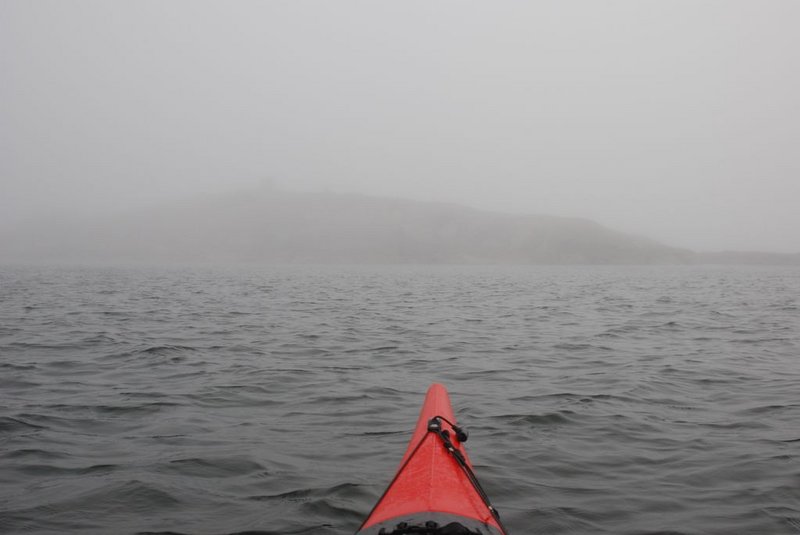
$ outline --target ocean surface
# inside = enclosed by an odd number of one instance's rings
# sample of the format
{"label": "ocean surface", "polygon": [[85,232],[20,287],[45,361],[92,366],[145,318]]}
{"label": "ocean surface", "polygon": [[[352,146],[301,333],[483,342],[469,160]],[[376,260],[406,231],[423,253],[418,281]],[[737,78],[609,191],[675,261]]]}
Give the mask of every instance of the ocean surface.
{"label": "ocean surface", "polygon": [[407,443],[428,384],[441,381],[449,388],[458,419],[471,433],[467,446],[478,475],[512,534],[800,534],[800,269],[782,267],[407,267],[134,268],[0,268],[0,533],[10,533],[352,534],[391,478]]}

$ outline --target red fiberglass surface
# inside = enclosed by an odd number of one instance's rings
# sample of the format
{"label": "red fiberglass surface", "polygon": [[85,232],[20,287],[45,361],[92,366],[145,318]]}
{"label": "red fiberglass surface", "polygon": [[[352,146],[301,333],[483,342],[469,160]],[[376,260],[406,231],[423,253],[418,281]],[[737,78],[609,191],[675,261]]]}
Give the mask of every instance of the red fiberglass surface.
{"label": "red fiberglass surface", "polygon": [[[428,421],[435,416],[441,416],[456,423],[447,391],[442,384],[433,384],[429,389],[413,435],[400,465],[399,473],[364,525],[364,528],[399,516],[422,512],[450,513],[475,519],[500,529],[490,511],[451,454],[447,452],[440,438],[434,433],[428,432]],[[464,447],[457,439],[449,424],[442,422],[443,428],[449,431],[454,445],[462,452],[469,463]]]}

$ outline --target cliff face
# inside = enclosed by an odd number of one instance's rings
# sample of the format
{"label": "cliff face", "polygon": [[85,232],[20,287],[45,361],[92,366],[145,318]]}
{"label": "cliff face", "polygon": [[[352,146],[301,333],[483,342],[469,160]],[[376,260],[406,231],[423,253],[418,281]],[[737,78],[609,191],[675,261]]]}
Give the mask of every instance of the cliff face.
{"label": "cliff face", "polygon": [[665,246],[645,238],[616,232],[587,220],[541,216],[526,216],[492,213],[450,204],[428,203],[353,195],[262,191],[168,204],[124,216],[94,220],[55,222],[7,233],[0,240],[0,262],[132,262],[141,263],[183,262],[221,263],[459,263],[518,264],[677,264],[698,262],[698,255],[687,250]]}

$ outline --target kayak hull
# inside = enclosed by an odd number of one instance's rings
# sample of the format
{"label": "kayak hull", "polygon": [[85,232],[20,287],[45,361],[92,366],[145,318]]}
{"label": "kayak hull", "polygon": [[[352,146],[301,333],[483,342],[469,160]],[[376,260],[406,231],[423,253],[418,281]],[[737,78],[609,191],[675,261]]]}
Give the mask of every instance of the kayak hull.
{"label": "kayak hull", "polygon": [[428,391],[414,432],[394,478],[356,535],[373,535],[390,534],[396,531],[403,534],[404,526],[423,527],[427,525],[443,527],[453,524],[452,530],[441,532],[457,534],[506,535],[472,473],[472,467],[463,445],[459,439],[457,425],[447,391],[442,384],[432,384]]}

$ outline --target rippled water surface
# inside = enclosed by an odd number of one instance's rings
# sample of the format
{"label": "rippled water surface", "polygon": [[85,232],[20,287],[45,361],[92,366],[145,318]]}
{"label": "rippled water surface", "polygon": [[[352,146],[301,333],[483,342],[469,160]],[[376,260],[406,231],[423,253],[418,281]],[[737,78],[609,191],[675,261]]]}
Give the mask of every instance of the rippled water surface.
{"label": "rippled water surface", "polygon": [[800,528],[800,272],[795,268],[692,268],[289,267],[245,270],[197,269],[0,268],[0,533],[121,533],[166,532],[213,534],[244,532],[327,535],[352,533],[388,483],[404,449],[428,384],[441,381],[449,388],[458,418],[471,432],[468,448],[478,474],[513,534],[798,534]]}

